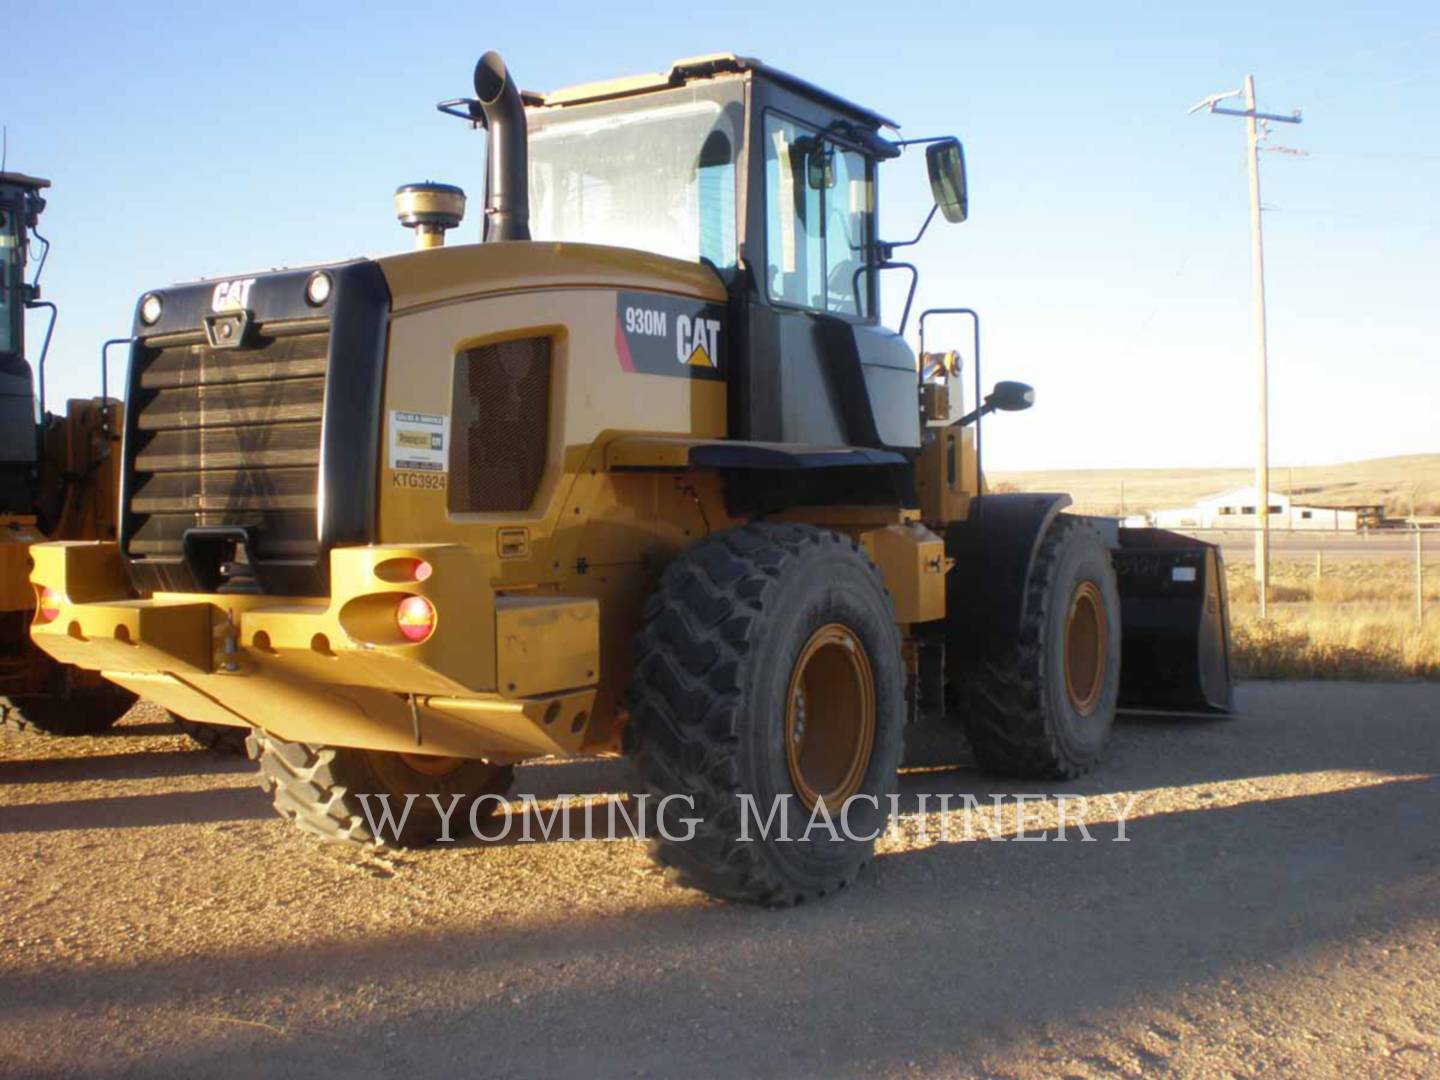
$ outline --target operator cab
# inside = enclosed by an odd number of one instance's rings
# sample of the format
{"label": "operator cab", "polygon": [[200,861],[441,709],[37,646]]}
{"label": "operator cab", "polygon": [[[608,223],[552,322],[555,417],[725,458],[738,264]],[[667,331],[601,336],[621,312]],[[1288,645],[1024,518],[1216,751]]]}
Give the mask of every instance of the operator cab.
{"label": "operator cab", "polygon": [[796,308],[865,319],[873,314],[876,150],[898,154],[875,133],[895,126],[891,121],[754,60],[722,55],[676,62],[668,73],[609,81],[527,98],[530,160],[530,224],[532,239],[611,244],[709,264],[729,282],[744,265],[766,300]]}
{"label": "operator cab", "polygon": [[[507,173],[491,160],[487,215],[497,186],[525,186],[529,231],[498,233],[488,220],[485,238],[599,244],[636,249],[712,267],[730,292],[730,435],[733,439],[871,448],[911,455],[922,445],[915,356],[900,334],[880,325],[878,277],[895,247],[877,236],[877,166],[915,143],[926,143],[932,188],[947,221],[964,220],[964,156],[954,138],[893,141],[883,133],[899,134],[894,121],[756,60],[728,53],[677,61],[668,71],[584,85],[545,94],[522,92],[523,136],[501,158],[528,157],[528,167]],[[440,109],[483,126],[495,109],[468,98],[440,103]],[[476,70],[481,99],[500,96],[493,84],[496,69],[487,56]],[[491,131],[492,142],[504,142],[505,132]]]}

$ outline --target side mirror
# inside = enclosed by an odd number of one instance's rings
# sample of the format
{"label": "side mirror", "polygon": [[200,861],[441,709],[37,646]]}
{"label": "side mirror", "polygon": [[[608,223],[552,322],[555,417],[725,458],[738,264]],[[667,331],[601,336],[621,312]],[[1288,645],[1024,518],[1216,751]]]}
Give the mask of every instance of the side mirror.
{"label": "side mirror", "polygon": [[1016,381],[998,381],[979,407],[952,422],[951,426],[957,428],[966,426],[995,411],[1022,411],[1031,407],[1035,400],[1035,392],[1029,385]]}
{"label": "side mirror", "polygon": [[935,204],[948,222],[957,223],[965,221],[968,215],[968,200],[963,147],[959,140],[952,137],[929,144],[926,148],[927,168]]}
{"label": "side mirror", "polygon": [[1035,401],[1035,392],[1029,385],[1016,381],[1001,381],[996,383],[992,391],[986,398],[985,404],[998,411],[1022,411],[1031,407]]}
{"label": "side mirror", "polygon": [[795,147],[803,156],[806,169],[807,186],[812,190],[832,189],[836,182],[834,167],[834,148],[818,138],[802,137],[796,140]]}

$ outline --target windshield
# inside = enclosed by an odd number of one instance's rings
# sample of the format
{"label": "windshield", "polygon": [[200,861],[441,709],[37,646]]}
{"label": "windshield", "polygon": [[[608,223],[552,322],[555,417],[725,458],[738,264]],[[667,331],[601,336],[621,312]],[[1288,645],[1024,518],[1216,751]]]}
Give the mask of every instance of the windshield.
{"label": "windshield", "polygon": [[529,113],[530,225],[533,240],[582,242],[632,248],[691,261],[707,259],[722,270],[736,264],[736,155],[744,123],[740,82],[731,81],[588,105]]}

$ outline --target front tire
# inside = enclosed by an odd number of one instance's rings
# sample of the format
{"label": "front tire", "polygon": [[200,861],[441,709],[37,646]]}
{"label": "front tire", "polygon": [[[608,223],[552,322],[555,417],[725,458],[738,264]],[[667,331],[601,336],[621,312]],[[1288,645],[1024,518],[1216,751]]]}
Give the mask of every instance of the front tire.
{"label": "front tire", "polygon": [[959,711],[963,728],[979,764],[989,771],[1026,778],[1067,780],[1087,773],[1099,761],[1113,723],[1119,686],[1121,635],[1119,595],[1110,554],[1097,530],[1081,518],[1061,514],[1052,521],[1035,557],[1027,587],[1024,617],[1017,640],[999,655],[971,662],[960,673]]}
{"label": "front tire", "polygon": [[[471,801],[487,795],[502,796],[509,792],[515,769],[474,759],[445,758],[291,742],[256,729],[251,732],[245,744],[250,757],[260,763],[260,785],[269,793],[278,812],[302,830],[328,840],[378,846],[417,847],[436,842],[442,834],[442,820],[431,795],[449,810],[455,795],[461,796],[450,824],[470,825]],[[409,794],[417,795],[399,829],[375,828],[360,796],[387,796],[397,822]],[[375,824],[379,824],[381,802],[370,799]],[[495,807],[484,804],[487,816]]]}
{"label": "front tire", "polygon": [[[647,606],[628,698],[627,750],[650,798],[683,797],[691,801],[685,814],[653,815],[656,827],[685,816],[698,822],[691,837],[675,823],[651,833],[651,854],[682,883],[722,898],[784,906],[833,893],[851,884],[873,855],[874,839],[883,825],[884,797],[895,790],[905,715],[901,643],[890,599],[877,569],[850,538],[806,525],[754,524],[712,536],[670,563]],[[761,828],[779,799],[790,817],[787,840]],[[821,803],[840,831],[836,840],[822,825],[806,834],[814,809]],[[849,802],[848,832],[840,827]]]}

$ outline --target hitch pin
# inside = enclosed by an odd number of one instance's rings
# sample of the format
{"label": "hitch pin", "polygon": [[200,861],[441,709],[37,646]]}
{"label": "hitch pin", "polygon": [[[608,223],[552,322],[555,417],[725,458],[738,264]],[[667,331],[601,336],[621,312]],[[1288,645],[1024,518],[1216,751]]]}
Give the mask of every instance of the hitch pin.
{"label": "hitch pin", "polygon": [[225,659],[222,666],[224,671],[231,672],[239,671],[239,665],[237,660],[238,652],[238,633],[233,609],[227,609],[227,628],[222,649]]}

